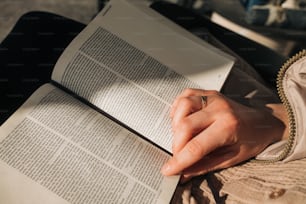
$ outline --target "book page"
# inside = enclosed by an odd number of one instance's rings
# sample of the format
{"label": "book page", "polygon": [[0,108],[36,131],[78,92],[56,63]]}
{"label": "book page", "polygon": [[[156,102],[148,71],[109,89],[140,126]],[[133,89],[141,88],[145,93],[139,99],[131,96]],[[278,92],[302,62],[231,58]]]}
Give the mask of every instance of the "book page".
{"label": "book page", "polygon": [[234,62],[233,59],[217,52],[209,46],[205,47],[205,43],[198,43],[189,36],[180,35],[185,32],[179,32],[171,26],[158,18],[155,11],[148,9],[144,10],[142,6],[135,5],[123,0],[118,0],[110,2],[88,26],[78,36],[65,51],[56,66],[52,79],[69,89],[155,143],[171,153],[172,138],[169,111],[174,98],[186,88],[199,88],[220,90]]}
{"label": "book page", "polygon": [[47,84],[42,87],[10,118],[0,128],[0,203],[11,204],[76,203],[169,203],[176,187],[179,176],[163,177],[160,172],[160,168],[170,156],[163,151],[136,136],[104,116],[54,86]]}

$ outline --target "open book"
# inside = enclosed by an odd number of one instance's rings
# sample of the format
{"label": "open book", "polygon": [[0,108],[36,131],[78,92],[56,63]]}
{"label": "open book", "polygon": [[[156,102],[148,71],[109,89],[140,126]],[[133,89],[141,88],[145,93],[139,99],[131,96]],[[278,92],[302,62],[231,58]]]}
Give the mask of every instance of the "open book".
{"label": "open book", "polygon": [[27,203],[31,204],[42,203],[170,203],[180,176],[165,177],[160,174],[160,168],[171,155],[171,131],[169,111],[173,99],[184,89],[188,87],[220,90],[234,62],[232,58],[223,53],[162,17],[145,5],[126,1],[114,0],[109,3],[98,15],[73,41],[64,52],[55,66],[51,83],[42,86],[28,99],[26,103],[7,120],[0,128],[0,203]]}

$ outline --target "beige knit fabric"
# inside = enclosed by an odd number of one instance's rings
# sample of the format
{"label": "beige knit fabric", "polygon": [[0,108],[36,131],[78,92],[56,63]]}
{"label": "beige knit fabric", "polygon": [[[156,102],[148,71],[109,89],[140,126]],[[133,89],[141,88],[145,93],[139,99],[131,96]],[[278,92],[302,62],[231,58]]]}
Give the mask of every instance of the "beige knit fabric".
{"label": "beige knit fabric", "polygon": [[[306,159],[302,159],[286,163],[279,163],[267,164],[255,162],[248,162],[239,166],[226,169],[219,172],[209,174],[205,176],[195,178],[191,181],[184,185],[180,185],[176,192],[173,203],[225,203],[234,204],[243,203],[247,204],[270,203],[290,204],[295,203],[306,203]],[[215,194],[212,193],[213,190]]]}

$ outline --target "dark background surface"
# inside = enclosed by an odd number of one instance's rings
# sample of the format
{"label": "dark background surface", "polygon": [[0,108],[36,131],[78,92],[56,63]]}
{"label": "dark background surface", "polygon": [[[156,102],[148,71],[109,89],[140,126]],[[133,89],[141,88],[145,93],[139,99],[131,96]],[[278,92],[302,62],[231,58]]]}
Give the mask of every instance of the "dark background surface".
{"label": "dark background surface", "polygon": [[280,46],[284,49],[290,49],[288,50],[277,50],[282,54],[286,56],[290,56],[294,54],[298,51],[306,48],[306,30],[302,30],[282,28],[272,27],[260,26],[250,25],[246,23],[245,18],[246,12],[238,0],[226,0],[228,1],[220,0],[212,0],[211,6],[213,10],[219,13],[223,16],[232,21],[244,27],[259,33],[270,38],[279,42]]}
{"label": "dark background surface", "polygon": [[[47,11],[67,17],[86,24],[94,17],[105,0],[70,0],[68,1],[56,0],[0,0],[0,41],[2,41],[12,28],[20,16],[29,11]],[[201,0],[206,2],[207,7],[217,12],[223,16],[239,25],[257,32],[278,42],[280,46],[276,51],[285,56],[290,56],[299,50],[306,47],[306,30],[298,30],[266,27],[262,26],[256,26],[248,25],[245,21],[245,11],[238,0]],[[169,0],[188,6],[188,2],[194,1],[196,0]],[[143,0],[153,2],[158,0]]]}

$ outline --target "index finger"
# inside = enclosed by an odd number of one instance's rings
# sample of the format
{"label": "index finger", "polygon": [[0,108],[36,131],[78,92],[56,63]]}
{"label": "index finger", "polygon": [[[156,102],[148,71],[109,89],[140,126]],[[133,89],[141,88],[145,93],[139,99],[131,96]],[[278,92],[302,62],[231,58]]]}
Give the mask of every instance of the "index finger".
{"label": "index finger", "polygon": [[161,171],[163,174],[168,176],[178,174],[188,167],[189,167],[201,160],[203,157],[223,145],[222,138],[225,135],[219,133],[220,127],[214,127],[218,124],[214,123],[191,140],[184,146],[184,148],[176,154],[174,154],[172,158],[163,166]]}

